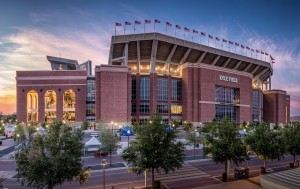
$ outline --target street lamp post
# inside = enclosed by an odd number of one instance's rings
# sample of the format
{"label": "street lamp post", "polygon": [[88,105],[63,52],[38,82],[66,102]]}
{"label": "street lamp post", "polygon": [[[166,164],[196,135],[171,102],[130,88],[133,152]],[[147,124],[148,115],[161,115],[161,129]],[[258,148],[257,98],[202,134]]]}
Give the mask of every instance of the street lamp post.
{"label": "street lamp post", "polygon": [[102,167],[103,165],[103,189],[105,189],[105,168],[107,164],[107,160],[106,159],[102,159],[101,162]]}
{"label": "street lamp post", "polygon": [[130,131],[128,129],[127,133],[128,139],[128,148],[129,146],[129,137]]}
{"label": "street lamp post", "polygon": [[113,134],[113,127],[114,123],[115,122],[111,121],[111,128]]}

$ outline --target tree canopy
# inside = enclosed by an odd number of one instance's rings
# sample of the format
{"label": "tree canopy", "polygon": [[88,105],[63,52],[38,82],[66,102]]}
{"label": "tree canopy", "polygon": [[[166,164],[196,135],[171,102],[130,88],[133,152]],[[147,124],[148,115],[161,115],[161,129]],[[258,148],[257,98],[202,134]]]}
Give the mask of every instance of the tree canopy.
{"label": "tree canopy", "polygon": [[82,140],[83,134],[81,130],[72,130],[72,128],[61,122],[54,122],[49,127],[49,129],[45,135],[36,134],[33,138],[29,146],[25,146],[16,156],[17,170],[22,181],[22,183],[30,187],[52,189],[54,186],[63,184],[64,182],[76,179],[82,184],[87,178],[87,172],[83,168],[83,163],[81,159],[83,146]]}
{"label": "tree canopy", "polygon": [[152,178],[152,187],[154,184],[154,177],[155,171],[159,172],[159,173],[163,172],[167,173],[171,171],[174,171],[182,166],[184,159],[184,145],[180,142],[175,142],[176,135],[176,131],[172,129],[169,129],[167,125],[163,123],[161,118],[158,114],[154,114],[146,125],[140,126],[136,129],[137,135],[136,140],[132,141],[129,147],[124,150],[122,156],[123,159],[133,166],[132,170],[138,174],[142,173],[146,170],[151,170]]}
{"label": "tree canopy", "polygon": [[296,155],[300,154],[300,124],[298,123],[293,123],[295,124],[286,125],[286,126],[283,130],[283,134],[285,143],[286,151],[287,153],[292,155],[294,159],[293,160],[294,164],[295,162]]}
{"label": "tree canopy", "polygon": [[266,160],[272,160],[276,159],[280,160],[284,156],[285,152],[285,147],[283,138],[282,134],[280,130],[271,129],[270,124],[266,123],[260,123],[255,128],[255,132],[248,134],[245,140],[245,141],[249,146],[252,151],[260,158],[264,160],[264,167],[266,170]]}
{"label": "tree canopy", "polygon": [[105,152],[109,153],[110,157],[110,166],[111,164],[111,158],[112,152],[118,149],[119,147],[118,143],[119,141],[118,137],[116,137],[112,131],[108,129],[103,129],[99,137],[100,142],[102,146],[101,145],[101,150]]}
{"label": "tree canopy", "polygon": [[227,162],[230,161],[237,165],[244,161],[248,159],[248,155],[246,149],[246,147],[243,142],[239,136],[238,130],[235,124],[229,121],[229,119],[224,117],[219,124],[215,120],[206,126],[211,128],[210,129],[206,128],[206,129],[211,131],[211,133],[205,136],[209,147],[206,148],[206,153],[212,153],[212,160],[217,163],[225,163],[225,173],[227,170]]}

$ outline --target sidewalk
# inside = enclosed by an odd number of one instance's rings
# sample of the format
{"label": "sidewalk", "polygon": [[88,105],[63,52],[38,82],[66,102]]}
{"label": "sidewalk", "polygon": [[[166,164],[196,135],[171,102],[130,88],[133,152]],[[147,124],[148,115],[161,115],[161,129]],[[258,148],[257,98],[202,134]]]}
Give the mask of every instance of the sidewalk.
{"label": "sidewalk", "polygon": [[202,187],[192,188],[195,189],[242,189],[262,189],[262,187],[260,185],[260,177],[258,176],[259,177],[255,177],[247,179],[240,180],[223,183],[213,185]]}

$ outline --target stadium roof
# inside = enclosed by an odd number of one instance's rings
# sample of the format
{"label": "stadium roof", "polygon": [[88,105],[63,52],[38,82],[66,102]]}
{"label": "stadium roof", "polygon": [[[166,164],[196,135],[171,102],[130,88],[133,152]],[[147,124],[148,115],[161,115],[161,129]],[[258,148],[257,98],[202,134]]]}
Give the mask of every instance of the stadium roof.
{"label": "stadium roof", "polygon": [[59,57],[47,56],[47,60],[50,62],[52,70],[54,70],[58,69],[61,64],[63,68],[65,70],[76,70],[76,66],[78,65],[78,61],[76,60],[61,58]]}
{"label": "stadium roof", "polygon": [[[258,79],[265,82],[273,73],[272,64],[268,62],[235,53],[189,41],[183,40],[159,33],[145,33],[141,34],[135,34],[112,36],[109,58],[109,64],[120,64],[120,62],[150,62],[154,57],[157,63],[167,63],[179,65],[187,62],[190,63],[196,63],[207,64],[226,68],[251,73],[254,79]],[[128,55],[128,60],[125,60],[126,52]],[[126,44],[128,44],[128,48],[126,50]]]}

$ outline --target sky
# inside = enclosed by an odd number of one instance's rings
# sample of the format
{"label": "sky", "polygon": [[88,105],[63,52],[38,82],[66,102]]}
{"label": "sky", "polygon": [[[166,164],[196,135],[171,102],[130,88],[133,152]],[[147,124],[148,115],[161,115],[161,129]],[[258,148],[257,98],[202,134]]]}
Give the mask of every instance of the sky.
{"label": "sky", "polygon": [[[270,53],[276,59],[273,65],[272,88],[286,90],[291,97],[291,115],[300,115],[300,13],[300,1],[294,0],[195,0],[169,0],[140,0],[136,1],[122,0],[97,1],[89,0],[42,1],[38,0],[10,0],[1,2],[0,11],[0,112],[7,113],[12,113],[16,111],[16,84],[15,79],[16,71],[27,70],[50,70],[50,65],[46,59],[46,55],[59,56],[83,62],[89,60],[93,61],[93,66],[108,63],[108,55],[111,37],[115,31],[115,23],[120,22],[123,26],[125,21],[140,21],[158,19],[162,22],[155,27],[157,32],[165,33],[165,21],[185,27],[201,31],[214,36],[231,40],[244,45]],[[148,24],[145,32],[153,32],[153,25]],[[143,32],[143,26],[136,26],[136,33]],[[133,26],[127,28],[126,33],[133,33]],[[122,27],[118,27],[117,34],[124,33]],[[191,32],[186,34],[186,38],[191,38]],[[177,36],[182,37],[183,33],[178,31]],[[175,35],[169,30],[168,35]]]}

